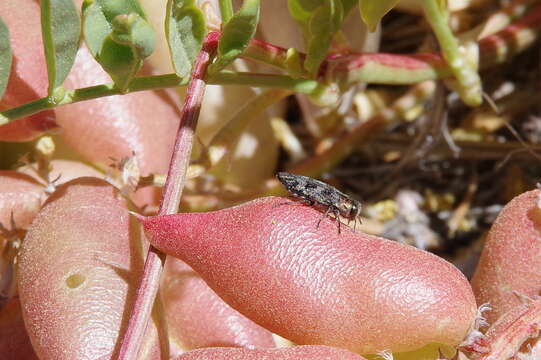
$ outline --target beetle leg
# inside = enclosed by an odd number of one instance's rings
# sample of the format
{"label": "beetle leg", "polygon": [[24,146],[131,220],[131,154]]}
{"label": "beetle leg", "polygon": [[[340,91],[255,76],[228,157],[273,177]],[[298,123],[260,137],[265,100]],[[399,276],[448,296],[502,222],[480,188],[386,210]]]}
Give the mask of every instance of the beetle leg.
{"label": "beetle leg", "polygon": [[316,228],[319,228],[319,226],[321,222],[323,219],[323,218],[327,217],[330,212],[333,211],[334,211],[332,207],[333,206],[329,206],[325,212],[320,218],[317,223]]}
{"label": "beetle leg", "polygon": [[340,211],[338,209],[334,209],[334,212],[335,218],[338,223],[338,234],[341,234],[341,226]]}

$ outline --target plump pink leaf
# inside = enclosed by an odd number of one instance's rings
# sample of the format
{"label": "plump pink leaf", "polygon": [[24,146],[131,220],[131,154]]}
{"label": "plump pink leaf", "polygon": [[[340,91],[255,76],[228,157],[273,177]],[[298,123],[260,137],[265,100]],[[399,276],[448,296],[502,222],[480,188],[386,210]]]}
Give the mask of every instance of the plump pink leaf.
{"label": "plump pink leaf", "polygon": [[258,348],[271,348],[276,346],[270,332],[251,321],[233,309],[215,294],[194,270],[180,260],[170,257],[167,261],[161,287],[161,293],[167,315],[168,332],[173,344],[185,349],[191,349],[215,346]]}
{"label": "plump pink leaf", "polygon": [[[18,287],[25,323],[34,348],[40,358],[60,360],[109,358],[118,348],[119,330],[125,325],[142,270],[144,249],[137,224],[130,219],[126,203],[114,188],[103,180],[92,178],[79,178],[61,186],[50,197],[31,225],[20,251]],[[141,359],[150,359],[149,353],[156,354],[155,327],[149,326],[149,333],[145,338]]]}
{"label": "plump pink leaf", "polygon": [[[40,13],[38,2],[30,0],[1,0],[0,5],[0,16],[9,28],[13,58],[12,68],[6,92],[0,102],[0,111],[13,107],[38,99],[47,95],[48,80],[41,36]],[[54,120],[54,111],[48,110],[15,121],[0,127],[0,141],[28,141],[57,126]]]}
{"label": "plump pink leaf", "polygon": [[360,360],[364,360],[364,358],[345,350],[324,346],[297,346],[297,347],[266,350],[238,349],[232,348],[210,348],[191,351],[176,358],[176,360],[269,360]]}
{"label": "plump pink leaf", "polygon": [[[0,310],[5,302],[15,295],[17,286],[15,279],[15,258],[20,241],[24,235],[24,230],[28,227],[35,216],[38,212],[45,197],[44,187],[31,177],[27,175],[14,171],[0,171]],[[0,354],[4,353],[0,350]]]}
{"label": "plump pink leaf", "polygon": [[0,311],[0,352],[2,360],[18,360],[22,359],[27,360],[36,360],[38,359],[33,349],[29,338],[25,328],[21,311],[20,303],[18,298],[12,298]]}
{"label": "plump pink leaf", "polygon": [[[109,166],[111,158],[120,159],[135,154],[143,176],[152,173],[166,174],[170,160],[173,144],[179,121],[178,109],[175,103],[165,95],[150,91],[113,96],[64,106],[56,109],[58,123],[61,127],[60,136],[68,145],[79,153],[88,161]],[[73,69],[66,81],[66,87],[76,88],[112,82],[93,57],[85,46],[79,49]],[[145,188],[139,206],[158,198],[160,192],[150,188]]]}
{"label": "plump pink leaf", "polygon": [[485,245],[477,268],[472,280],[472,286],[479,303],[490,303],[492,310],[485,314],[489,322],[493,322],[509,310],[521,304],[520,296],[535,297],[541,293],[541,211],[539,204],[540,190],[533,190],[517,196],[504,207],[493,224],[486,239]]}
{"label": "plump pink leaf", "polygon": [[462,274],[453,266],[442,259],[426,252],[377,237],[355,233],[343,226],[342,233],[337,234],[337,224],[329,218],[323,220],[320,227],[316,229],[316,224],[321,215],[316,209],[280,198],[270,197],[253,201],[237,207],[214,212],[181,214],[141,219],[150,242],[166,253],[182,259],[195,269],[216,293],[234,308],[266,328],[299,344],[322,344],[344,348],[360,353],[373,353],[380,350],[404,351],[412,350],[433,342],[456,345],[466,336],[476,316],[476,304],[470,285]]}
{"label": "plump pink leaf", "polygon": [[28,175],[13,171],[5,170],[0,170],[0,224],[6,228],[11,230],[11,219],[13,214],[13,219],[18,228],[26,228],[30,223],[35,215],[40,209],[42,201],[45,196],[42,185]]}

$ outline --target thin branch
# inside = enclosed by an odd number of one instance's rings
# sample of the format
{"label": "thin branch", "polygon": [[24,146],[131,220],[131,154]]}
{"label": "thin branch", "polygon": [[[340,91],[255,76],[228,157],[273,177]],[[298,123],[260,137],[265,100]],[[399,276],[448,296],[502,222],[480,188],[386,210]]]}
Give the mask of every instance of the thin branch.
{"label": "thin branch", "polygon": [[[220,33],[212,32],[207,37],[196,61],[182,110],[182,114],[167,178],[164,188],[164,193],[158,214],[161,215],[177,213],[182,192],[185,182],[187,169],[190,160],[195,130],[206,85],[205,76],[207,67],[215,53]],[[136,360],[151,314],[152,309],[158,290],[160,277],[165,260],[165,255],[151,245],[145,262],[144,271],[140,285],[137,291],[135,303],[129,320],[127,329],[124,335],[118,358],[120,360]]]}
{"label": "thin branch", "polygon": [[[17,119],[59,106],[85,101],[108,96],[117,95],[149,90],[177,87],[186,85],[188,79],[182,79],[173,74],[134,78],[128,89],[121,91],[112,83],[65,91],[65,95],[60,102],[54,100],[52,96],[45,97],[7,110],[0,113],[0,126]],[[282,75],[222,71],[209,78],[207,83],[215,85],[243,85],[266,88],[277,88],[312,95],[317,95],[327,87],[316,80],[296,79]]]}
{"label": "thin branch", "polygon": [[[441,56],[434,53],[405,55],[378,53],[350,53],[346,54],[332,54],[321,66],[320,78],[325,81],[336,82],[347,88],[356,83],[401,84],[412,84],[427,80],[434,80],[451,76],[451,71]],[[541,30],[541,6],[536,6],[527,15],[495,34],[482,39],[478,43],[480,51],[480,68],[485,69],[508,60],[535,42]],[[208,84],[225,85],[242,85],[254,87],[277,88],[313,95],[321,93],[325,87],[322,82],[310,79],[299,79],[291,76],[268,74],[238,73],[223,71],[208,79]],[[122,94],[113,84],[105,84],[81,89],[67,90],[63,99],[58,103],[51,97],[46,97],[5,111],[0,113],[0,126],[16,119],[58,106],[101,97]],[[287,71],[287,49],[253,39],[241,57],[262,62]],[[156,76],[135,78],[125,93],[181,86],[186,85],[187,79],[180,79],[174,73]],[[299,53],[301,59],[305,56]]]}

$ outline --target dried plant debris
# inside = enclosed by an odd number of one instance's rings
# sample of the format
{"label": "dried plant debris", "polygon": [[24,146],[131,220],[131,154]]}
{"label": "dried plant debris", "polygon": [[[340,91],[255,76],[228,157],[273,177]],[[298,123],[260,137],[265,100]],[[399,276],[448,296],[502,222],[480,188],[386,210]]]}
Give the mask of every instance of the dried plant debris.
{"label": "dried plant debris", "polygon": [[[481,74],[487,99],[482,107],[472,108],[465,106],[456,93],[428,81],[428,92],[419,92],[420,84],[409,87],[371,85],[354,94],[353,106],[358,116],[358,123],[351,125],[351,119],[332,118],[333,126],[327,128],[328,133],[315,134],[308,129],[311,123],[326,123],[328,114],[299,124],[299,118],[286,118],[297,137],[302,139],[305,159],[297,166],[286,157],[282,167],[293,170],[303,169],[303,163],[325,163],[341,156],[339,163],[331,167],[321,166],[320,176],[327,176],[342,191],[363,200],[363,230],[433,251],[456,263],[468,276],[475,265],[484,235],[504,204],[520,193],[534,187],[541,177],[541,106],[535,94],[541,92],[541,46],[537,44],[508,62]],[[382,51],[426,52],[434,43],[426,27],[415,15],[395,12],[384,20],[382,28]],[[487,20],[497,28],[495,11],[504,11],[492,5],[472,11],[467,10],[453,14],[458,33],[465,32]],[[383,128],[369,124],[379,122]]]}

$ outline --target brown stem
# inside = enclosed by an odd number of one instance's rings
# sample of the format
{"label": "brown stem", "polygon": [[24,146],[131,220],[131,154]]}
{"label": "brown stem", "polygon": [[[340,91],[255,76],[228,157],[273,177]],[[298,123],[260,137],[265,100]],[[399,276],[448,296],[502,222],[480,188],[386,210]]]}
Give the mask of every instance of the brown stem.
{"label": "brown stem", "polygon": [[[203,47],[196,60],[184,102],[182,113],[164,190],[163,199],[160,205],[159,215],[173,214],[178,211],[181,196],[191,155],[194,134],[198,119],[206,84],[204,79],[207,68],[215,52],[220,34],[215,31],[207,35]],[[145,333],[159,285],[159,281],[165,260],[165,255],[150,245],[145,263],[144,272],[136,296],[135,304],[124,335],[118,358],[120,360],[135,360],[137,356]]]}

